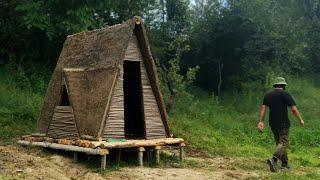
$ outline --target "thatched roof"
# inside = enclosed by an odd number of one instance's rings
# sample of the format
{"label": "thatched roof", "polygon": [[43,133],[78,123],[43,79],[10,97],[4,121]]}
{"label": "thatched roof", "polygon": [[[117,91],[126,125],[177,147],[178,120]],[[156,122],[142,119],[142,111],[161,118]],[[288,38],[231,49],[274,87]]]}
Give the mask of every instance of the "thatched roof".
{"label": "thatched roof", "polygon": [[67,37],[64,46],[49,84],[43,106],[38,123],[38,131],[41,133],[47,133],[48,127],[52,118],[55,106],[58,106],[61,87],[64,78],[68,83],[68,92],[72,105],[78,131],[80,135],[88,135],[96,137],[100,137],[102,133],[107,113],[108,114],[110,99],[114,86],[115,80],[117,78],[121,63],[124,59],[126,49],[130,38],[134,31],[138,39],[141,51],[154,94],[157,100],[158,105],[167,135],[170,136],[170,132],[167,120],[167,115],[161,92],[160,91],[156,68],[151,52],[145,29],[142,21],[140,17],[135,17],[122,24],[91,31],[78,33]]}

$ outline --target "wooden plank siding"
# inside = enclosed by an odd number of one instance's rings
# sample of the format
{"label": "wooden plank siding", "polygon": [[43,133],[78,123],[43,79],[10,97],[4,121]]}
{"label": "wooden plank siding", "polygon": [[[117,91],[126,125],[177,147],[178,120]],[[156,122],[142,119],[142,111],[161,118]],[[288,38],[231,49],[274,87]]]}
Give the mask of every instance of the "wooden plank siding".
{"label": "wooden plank siding", "polygon": [[121,68],[120,71],[117,83],[116,83],[112,98],[108,115],[105,125],[104,133],[103,137],[104,139],[113,138],[124,138],[125,135],[124,130],[124,102],[123,81],[123,68]]}
{"label": "wooden plank siding", "polygon": [[[130,40],[126,51],[124,60],[131,61],[140,61],[142,87],[144,114],[145,125],[146,131],[146,139],[166,138],[166,134],[165,130],[155,96],[154,96],[146,70],[143,62],[143,58],[140,49],[136,36],[133,34]],[[125,134],[124,129],[124,103],[123,80],[123,67],[121,67],[120,74],[114,92],[111,102],[111,105],[106,124],[104,132],[104,139],[113,138],[124,138]]]}
{"label": "wooden plank siding", "polygon": [[150,83],[145,67],[146,66],[142,63],[140,64],[141,72],[142,87],[143,99],[144,113],[146,129],[146,139],[150,139],[165,138],[166,134],[164,126],[161,117],[157,102],[152,89]]}
{"label": "wooden plank siding", "polygon": [[67,139],[76,139],[78,136],[77,130],[76,128],[74,115],[71,107],[69,106],[56,106],[54,110],[54,112],[52,120],[50,125],[48,129],[48,136],[53,138],[62,139],[66,138]]}

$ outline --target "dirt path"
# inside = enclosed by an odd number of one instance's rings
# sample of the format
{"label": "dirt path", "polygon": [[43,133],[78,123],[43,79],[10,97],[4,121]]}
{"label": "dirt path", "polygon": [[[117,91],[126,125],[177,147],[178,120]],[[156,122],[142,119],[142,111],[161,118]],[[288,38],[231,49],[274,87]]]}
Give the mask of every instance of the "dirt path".
{"label": "dirt path", "polygon": [[159,168],[151,168],[125,167],[117,170],[98,173],[96,168],[90,168],[84,163],[73,163],[71,157],[59,155],[44,152],[40,149],[34,148],[26,148],[15,146],[0,146],[0,179],[56,179],[60,180],[69,179],[147,179],[161,179],[165,180],[170,179],[245,179],[250,178],[257,179],[261,176],[254,171],[246,171],[237,169],[233,166],[234,160],[229,158],[214,158],[210,159],[190,158],[188,159],[189,163],[194,163],[198,165],[175,168],[171,167]]}

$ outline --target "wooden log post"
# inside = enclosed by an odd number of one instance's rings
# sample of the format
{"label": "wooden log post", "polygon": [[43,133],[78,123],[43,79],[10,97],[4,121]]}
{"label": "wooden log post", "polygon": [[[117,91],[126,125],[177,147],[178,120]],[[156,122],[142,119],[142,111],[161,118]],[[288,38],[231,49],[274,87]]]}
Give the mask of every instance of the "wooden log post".
{"label": "wooden log post", "polygon": [[121,149],[119,148],[117,152],[116,160],[118,164],[119,162],[120,164],[121,158]]}
{"label": "wooden log post", "polygon": [[101,170],[105,170],[106,168],[106,155],[101,155]]}
{"label": "wooden log post", "polygon": [[155,156],[156,164],[158,165],[160,162],[160,152],[161,146],[155,146]]}
{"label": "wooden log post", "polygon": [[73,162],[77,163],[79,160],[79,153],[77,152],[73,152]]}
{"label": "wooden log post", "polygon": [[146,148],[147,160],[147,161],[150,166],[153,162],[152,151],[153,150],[149,147]]}
{"label": "wooden log post", "polygon": [[138,158],[139,166],[142,167],[143,167],[143,153],[145,150],[145,148],[143,147],[139,147],[138,150]]}
{"label": "wooden log post", "polygon": [[182,162],[184,157],[184,150],[185,144],[184,143],[180,143],[179,148],[179,156],[180,162]]}

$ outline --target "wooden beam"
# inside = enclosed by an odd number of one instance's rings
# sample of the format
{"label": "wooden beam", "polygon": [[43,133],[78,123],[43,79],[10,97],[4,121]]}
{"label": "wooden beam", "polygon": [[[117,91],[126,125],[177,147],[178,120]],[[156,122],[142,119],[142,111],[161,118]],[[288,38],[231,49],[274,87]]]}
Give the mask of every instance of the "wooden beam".
{"label": "wooden beam", "polygon": [[81,139],[93,141],[98,141],[96,140],[100,141],[103,139],[99,138],[95,138],[94,136],[87,135],[83,135],[82,134]]}
{"label": "wooden beam", "polygon": [[93,148],[98,147],[110,149],[113,148],[119,148],[138,147],[157,146],[179,144],[185,141],[181,138],[163,138],[161,139],[143,140],[128,140],[124,142],[111,142],[101,141],[97,142],[95,141],[91,142],[91,146],[89,146]]}
{"label": "wooden beam", "polygon": [[109,154],[109,153],[108,149],[104,149],[98,148],[95,149],[89,148],[80,147],[71,145],[65,145],[53,143],[41,142],[32,142],[20,140],[19,139],[18,144],[24,145],[35,146],[36,146],[49,148],[63,150],[68,151],[72,151],[85,153],[95,155],[102,155]]}
{"label": "wooden beam", "polygon": [[38,137],[45,137],[47,135],[43,133],[32,133],[31,136]]}
{"label": "wooden beam", "polygon": [[[24,136],[21,141],[34,142],[32,143],[41,142],[48,144],[49,143],[53,143],[65,145],[70,145],[82,147],[95,149],[98,148],[106,149],[119,148],[142,147],[152,147],[156,146],[175,145],[179,145],[185,141],[181,138],[163,138],[159,139],[143,140],[128,140],[121,142],[114,142],[100,141],[78,140],[58,139],[54,139],[46,137],[40,137]],[[48,145],[44,145],[45,148]]]}

